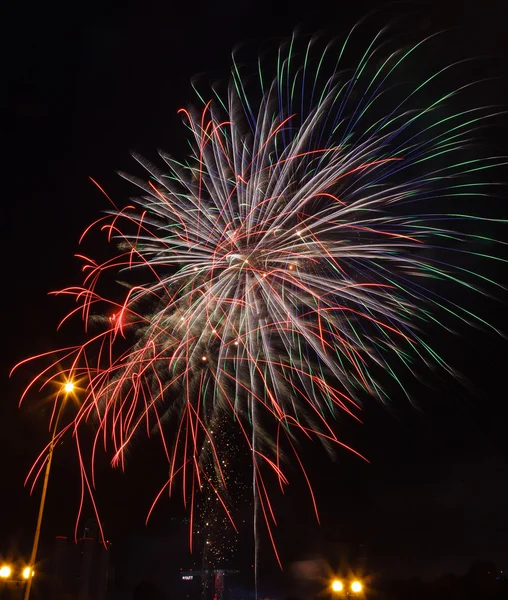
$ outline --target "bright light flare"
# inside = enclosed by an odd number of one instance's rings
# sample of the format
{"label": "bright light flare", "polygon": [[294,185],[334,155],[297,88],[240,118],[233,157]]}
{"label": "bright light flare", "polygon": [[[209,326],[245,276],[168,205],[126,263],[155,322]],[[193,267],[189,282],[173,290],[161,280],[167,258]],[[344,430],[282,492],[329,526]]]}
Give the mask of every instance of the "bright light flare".
{"label": "bright light flare", "polygon": [[28,579],[34,575],[34,571],[29,567],[25,567],[23,570],[22,575],[24,579]]}
{"label": "bright light flare", "polygon": [[75,384],[71,381],[69,381],[64,384],[63,388],[66,394],[72,393],[75,388]]}
{"label": "bright light flare", "polygon": [[344,586],[343,585],[342,581],[341,581],[337,579],[332,582],[332,590],[335,592],[340,592],[342,591]]}
{"label": "bright light flare", "polygon": [[351,585],[351,590],[355,593],[359,593],[361,592],[363,588],[362,584],[358,581],[354,581]]}
{"label": "bright light flare", "polygon": [[3,565],[0,569],[0,577],[5,579],[10,577],[12,570],[8,565]]}

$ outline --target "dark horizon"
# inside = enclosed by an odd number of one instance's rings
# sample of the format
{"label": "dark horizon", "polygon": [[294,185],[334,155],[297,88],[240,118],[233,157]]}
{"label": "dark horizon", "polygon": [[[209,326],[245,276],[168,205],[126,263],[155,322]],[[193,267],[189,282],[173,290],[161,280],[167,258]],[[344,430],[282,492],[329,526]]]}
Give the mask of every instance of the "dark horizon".
{"label": "dark horizon", "polygon": [[[186,154],[186,133],[176,110],[194,100],[191,77],[203,72],[227,78],[232,48],[248,39],[257,48],[263,40],[285,38],[298,26],[340,36],[372,8],[384,6],[379,22],[388,22],[399,10],[415,14],[415,39],[449,28],[450,57],[490,56],[487,76],[506,75],[508,27],[504,8],[490,0],[472,8],[459,2],[380,3],[364,1],[331,10],[325,2],[236,3],[226,0],[216,3],[184,5],[172,10],[162,5],[85,5],[68,15],[50,6],[11,6],[5,20],[9,30],[5,54],[9,86],[8,166],[5,172],[8,188],[4,210],[7,226],[5,287],[7,340],[4,353],[5,392],[0,407],[0,454],[3,458],[1,486],[0,559],[11,553],[28,556],[38,505],[40,483],[31,498],[23,483],[30,466],[48,442],[48,402],[33,393],[20,411],[17,406],[23,387],[36,370],[28,365],[7,380],[7,373],[19,360],[70,342],[79,330],[79,321],[56,334],[58,321],[70,307],[69,301],[47,293],[79,282],[78,239],[83,230],[108,207],[107,201],[89,179],[94,178],[113,197],[124,203],[134,191],[115,171],[138,172],[130,150],[154,158],[159,147],[180,157]],[[428,384],[411,383],[418,406],[414,408],[398,396],[391,411],[373,403],[366,406],[363,426],[347,424],[340,432],[342,439],[371,460],[369,465],[344,449],[333,462],[317,443],[302,452],[315,486],[322,522],[318,527],[305,483],[295,467],[286,497],[274,494],[279,523],[275,535],[288,572],[301,560],[334,562],[334,543],[366,544],[372,570],[387,577],[399,574],[432,578],[449,571],[461,574],[476,560],[489,560],[508,573],[508,459],[505,418],[507,343],[501,336],[470,330],[465,338],[451,336],[435,342],[468,381],[462,385],[442,375],[430,378]],[[164,482],[165,467],[155,443],[141,441],[124,474],[101,464],[97,500],[107,535],[126,573],[136,561],[135,553],[125,552],[141,539],[149,556],[162,552],[165,543],[178,545],[183,570],[195,560],[189,553],[181,496],[161,502],[147,528],[143,525],[151,502]],[[79,499],[79,477],[68,439],[55,452],[42,537],[43,547],[50,548],[54,534],[72,537]],[[478,299],[492,324],[507,332],[506,303]],[[277,578],[278,568],[268,541],[262,533],[261,576]],[[498,153],[506,153],[506,118],[485,140]],[[487,103],[506,103],[507,81],[502,78]],[[237,556],[242,566],[250,563],[252,543],[250,539]],[[508,284],[506,269],[492,270],[498,282]],[[495,178],[506,181],[506,172],[498,172]],[[93,516],[89,505],[84,519]]]}

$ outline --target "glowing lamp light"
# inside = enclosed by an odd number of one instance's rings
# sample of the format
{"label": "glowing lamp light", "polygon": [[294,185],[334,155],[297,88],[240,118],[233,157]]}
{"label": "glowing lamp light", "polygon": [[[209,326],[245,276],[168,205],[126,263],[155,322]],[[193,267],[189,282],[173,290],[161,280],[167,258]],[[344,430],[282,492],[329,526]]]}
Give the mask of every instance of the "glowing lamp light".
{"label": "glowing lamp light", "polygon": [[25,567],[23,570],[22,574],[24,579],[27,579],[33,576],[34,575],[34,571],[29,567]]}
{"label": "glowing lamp light", "polygon": [[11,574],[11,568],[9,567],[10,566],[4,565],[0,568],[0,577],[5,579],[9,577]]}
{"label": "glowing lamp light", "polygon": [[343,585],[341,581],[339,580],[334,580],[332,583],[332,590],[335,592],[339,592],[343,590]]}
{"label": "glowing lamp light", "polygon": [[204,363],[207,359],[207,357],[206,356],[202,356],[202,360]]}
{"label": "glowing lamp light", "polygon": [[354,593],[358,593],[362,591],[362,584],[358,581],[354,581],[351,585],[351,589]]}
{"label": "glowing lamp light", "polygon": [[71,393],[74,389],[74,383],[70,381],[69,381],[63,385],[65,393]]}

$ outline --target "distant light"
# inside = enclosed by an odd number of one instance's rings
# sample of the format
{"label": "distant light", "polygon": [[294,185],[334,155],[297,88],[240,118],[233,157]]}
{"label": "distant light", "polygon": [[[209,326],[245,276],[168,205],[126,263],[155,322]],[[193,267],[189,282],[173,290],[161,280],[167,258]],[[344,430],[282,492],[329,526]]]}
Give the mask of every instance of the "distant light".
{"label": "distant light", "polygon": [[217,331],[218,330],[214,329],[213,328],[212,333],[216,334],[214,333],[217,333]]}
{"label": "distant light", "polygon": [[204,355],[203,357],[202,355],[202,361],[206,361],[207,359],[208,358]]}
{"label": "distant light", "polygon": [[297,230],[296,233],[299,237],[302,233],[300,232],[302,231]]}
{"label": "distant light", "polygon": [[34,575],[34,571],[29,567],[25,567],[23,570],[22,574],[24,579],[30,579],[28,578]]}
{"label": "distant light", "polygon": [[238,346],[239,343],[237,339],[234,343],[234,345]]}
{"label": "distant light", "polygon": [[0,577],[3,578],[8,578],[11,574],[11,569],[9,566],[5,565],[0,568]]}
{"label": "distant light", "polygon": [[341,581],[339,580],[334,580],[332,583],[332,590],[335,592],[339,592],[343,590],[343,585]]}
{"label": "distant light", "polygon": [[74,389],[74,384],[72,381],[68,381],[68,382],[64,384],[64,391],[67,393],[71,393]]}
{"label": "distant light", "polygon": [[194,269],[194,271],[198,271],[198,267],[194,267],[193,271]]}
{"label": "distant light", "polygon": [[358,593],[362,591],[362,584],[358,581],[354,581],[351,586],[351,590],[356,593]]}

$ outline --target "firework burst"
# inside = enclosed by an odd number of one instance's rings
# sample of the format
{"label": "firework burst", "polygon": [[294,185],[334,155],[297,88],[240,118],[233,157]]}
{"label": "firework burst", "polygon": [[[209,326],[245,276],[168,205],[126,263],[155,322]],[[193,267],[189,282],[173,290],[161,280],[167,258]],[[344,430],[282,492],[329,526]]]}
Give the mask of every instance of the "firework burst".
{"label": "firework burst", "polygon": [[[235,528],[228,501],[222,441],[229,428],[238,428],[251,460],[256,509],[265,521],[272,542],[275,519],[263,477],[274,473],[282,489],[288,482],[281,447],[286,448],[286,460],[299,466],[313,491],[294,442],[297,434],[318,438],[330,449],[341,444],[329,418],[341,412],[358,421],[362,394],[384,401],[383,378],[393,378],[403,391],[400,374],[420,364],[448,366],[426,340],[425,327],[456,319],[488,327],[487,323],[433,288],[436,279],[470,293],[495,283],[464,266],[462,258],[480,238],[469,225],[483,220],[462,208],[485,196],[486,182],[478,178],[502,161],[498,158],[466,157],[473,133],[494,111],[485,107],[449,112],[455,95],[469,90],[468,84],[428,99],[449,75],[449,66],[410,87],[398,84],[398,73],[423,50],[422,42],[393,54],[386,51],[381,31],[352,70],[342,70],[350,40],[318,50],[319,42],[294,39],[279,49],[273,78],[260,66],[257,79],[244,78],[236,60],[227,91],[215,87],[199,108],[180,110],[190,134],[191,155],[185,164],[161,152],[161,168],[135,155],[150,176],[144,180],[121,174],[143,192],[123,209],[116,208],[90,227],[100,227],[119,250],[115,257],[101,264],[83,255],[84,285],[59,292],[75,298],[79,306],[67,316],[81,313],[88,337],[84,344],[53,353],[55,360],[31,384],[45,385],[61,376],[82,380],[82,403],[74,421],[60,431],[72,430],[77,443],[84,489],[93,490],[93,469],[81,450],[79,432],[89,420],[97,423],[91,461],[102,444],[111,455],[112,465],[124,467],[126,453],[138,433],[158,431],[169,463],[169,476],[156,501],[179,481],[193,520],[196,492],[206,488]],[[99,282],[110,273],[130,281],[122,298],[109,299],[97,291]],[[167,420],[177,422],[176,432],[168,436]]]}

